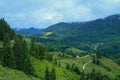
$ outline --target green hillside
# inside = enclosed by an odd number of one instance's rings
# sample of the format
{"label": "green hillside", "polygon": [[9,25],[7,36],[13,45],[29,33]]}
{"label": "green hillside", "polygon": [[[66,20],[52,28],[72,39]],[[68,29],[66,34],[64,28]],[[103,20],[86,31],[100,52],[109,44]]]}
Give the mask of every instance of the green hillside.
{"label": "green hillside", "polygon": [[15,70],[16,69],[4,68],[4,67],[0,65],[0,80],[40,80],[40,79],[30,76],[27,75],[21,71]]}
{"label": "green hillside", "polygon": [[[66,47],[72,47],[81,49],[87,51],[95,52],[97,50],[102,53],[109,54],[115,54],[120,52],[119,44],[120,34],[120,21],[119,19],[120,15],[119,14],[113,15],[104,18],[102,19],[97,19],[92,21],[84,22],[80,22],[76,23],[76,22],[71,23],[67,23],[63,22],[56,24],[52,25],[49,27],[43,30],[40,34],[32,36],[34,37],[36,36],[35,40],[43,43],[50,48],[54,48],[55,50],[59,49],[58,50],[58,51]],[[94,47],[91,45],[95,45],[98,44],[96,48],[92,48]],[[59,44],[59,48],[57,45],[55,44]],[[55,49],[56,48],[57,46],[57,49]],[[116,49],[117,47],[117,51]]]}
{"label": "green hillside", "polygon": [[[45,73],[46,67],[48,67],[50,71],[54,65],[54,64],[49,62],[45,60],[41,61],[37,59],[36,59],[33,57],[31,57],[32,64],[34,68],[35,72],[36,75],[40,78],[44,78],[45,77]],[[55,67],[56,75],[56,80],[78,80],[79,78],[79,76],[78,75],[71,72],[63,68],[57,67]]]}
{"label": "green hillside", "polygon": [[[119,28],[119,21],[117,20],[119,15],[116,15],[105,18],[104,20],[97,20],[84,23],[62,23],[56,24],[59,26],[53,25],[53,26],[46,29],[45,28],[45,32],[41,33],[41,36],[22,37],[21,35],[15,34],[15,33],[10,27],[4,19],[0,19],[0,33],[2,33],[2,36],[0,36],[0,80],[119,80],[120,78],[120,72],[119,57],[120,45],[119,47],[120,42],[119,39],[120,39],[116,33]],[[114,35],[110,35],[108,38],[108,34],[111,34],[112,30],[111,32],[105,35],[104,34],[114,27],[117,28],[113,30]],[[112,23],[111,27],[109,24],[111,19],[116,23]],[[96,31],[100,29],[104,31],[99,31],[96,35]],[[92,25],[98,25],[100,26],[96,28],[96,27]],[[107,21],[106,25],[104,27],[103,24]],[[55,32],[46,32],[50,30]],[[77,30],[81,30],[79,34]],[[73,29],[73,26],[76,26],[75,29]],[[110,26],[107,29],[106,26]],[[67,27],[71,27],[68,30]],[[88,27],[92,27],[89,29],[88,31]],[[98,34],[102,34],[99,37]]]}

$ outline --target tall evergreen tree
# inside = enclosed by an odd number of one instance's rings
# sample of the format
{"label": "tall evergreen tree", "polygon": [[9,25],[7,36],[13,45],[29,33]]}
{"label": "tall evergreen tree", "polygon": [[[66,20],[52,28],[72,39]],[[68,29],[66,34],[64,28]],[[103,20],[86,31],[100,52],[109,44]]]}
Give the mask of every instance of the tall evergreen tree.
{"label": "tall evergreen tree", "polygon": [[15,32],[11,29],[9,25],[4,19],[3,17],[1,20],[0,18],[0,40],[3,40],[6,33],[8,33],[8,34],[10,38],[10,39],[14,39],[13,38],[15,34]]}
{"label": "tall evergreen tree", "polygon": [[10,45],[10,39],[8,33],[6,33],[3,40],[3,45],[4,49],[5,47],[9,47]]}
{"label": "tall evergreen tree", "polygon": [[80,74],[80,71],[78,67],[76,65],[73,70],[76,74]]}
{"label": "tall evergreen tree", "polygon": [[10,42],[9,36],[6,32],[5,38],[4,36],[3,47],[3,54],[1,55],[2,57],[2,62],[3,66],[13,68],[15,68],[15,59],[13,51],[11,47]]}
{"label": "tall evergreen tree", "polygon": [[56,80],[56,75],[55,68],[53,67],[50,73],[50,80]]}
{"label": "tall evergreen tree", "polygon": [[35,44],[33,40],[31,40],[30,47],[30,54],[34,56],[36,52],[35,48]]}
{"label": "tall evergreen tree", "polygon": [[48,67],[46,67],[45,76],[45,80],[50,80],[50,73],[48,69]]}
{"label": "tall evergreen tree", "polygon": [[25,41],[23,40],[22,39],[20,36],[16,38],[14,46],[14,51],[16,63],[16,69],[21,70],[22,70],[26,73],[28,74],[32,74],[32,68],[31,63],[29,57],[28,47]]}
{"label": "tall evergreen tree", "polygon": [[3,55],[2,59],[3,57],[2,62],[3,66],[11,68],[15,68],[16,64],[15,66],[15,59],[13,51],[11,47],[5,47],[7,48],[3,48]]}

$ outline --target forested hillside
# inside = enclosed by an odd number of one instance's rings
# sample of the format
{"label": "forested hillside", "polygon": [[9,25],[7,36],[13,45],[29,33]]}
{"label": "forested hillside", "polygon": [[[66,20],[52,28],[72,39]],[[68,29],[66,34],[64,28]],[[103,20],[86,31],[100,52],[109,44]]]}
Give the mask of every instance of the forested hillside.
{"label": "forested hillside", "polygon": [[[63,22],[56,24],[53,25],[47,28],[42,32],[38,35],[35,35],[32,38],[38,41],[42,42],[48,46],[53,47],[56,48],[54,47],[63,48],[61,49],[68,47],[74,47],[80,49],[89,51],[94,52],[97,50],[98,51],[102,53],[109,54],[115,54],[119,53],[120,48],[119,50],[120,28],[120,15],[119,14],[113,15],[107,17],[103,19],[98,19],[91,21],[85,22],[81,22],[67,23]],[[56,43],[56,41],[58,45],[59,43],[59,47],[55,45]],[[48,43],[52,43],[54,45],[50,46],[50,44]],[[37,36],[36,39],[34,37]],[[116,49],[117,47],[117,51]]]}

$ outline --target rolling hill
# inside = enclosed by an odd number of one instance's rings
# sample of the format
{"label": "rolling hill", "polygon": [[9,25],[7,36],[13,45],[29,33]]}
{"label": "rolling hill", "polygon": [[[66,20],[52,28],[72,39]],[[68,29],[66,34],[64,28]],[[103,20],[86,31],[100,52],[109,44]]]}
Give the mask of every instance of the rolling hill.
{"label": "rolling hill", "polygon": [[[54,44],[53,45],[49,47],[51,47],[55,46],[56,48],[55,44],[59,44],[59,47],[63,46],[63,45],[67,47],[74,47],[80,49],[89,51],[93,52],[98,51],[102,53],[109,54],[114,54],[119,53],[119,49],[120,29],[120,15],[118,14],[114,14],[116,15],[113,15],[106,17],[102,19],[97,19],[92,21],[84,22],[79,22],[67,23],[63,22],[56,24],[53,25],[45,29],[39,34],[33,36],[37,36],[36,42],[37,41],[41,42],[48,46],[52,44]],[[117,50],[114,49],[117,48]],[[51,44],[49,44],[50,42]],[[104,46],[104,50],[103,48]]]}
{"label": "rolling hill", "polygon": [[120,15],[118,14],[110,16],[109,16],[103,19],[97,19],[92,21],[76,23],[67,23],[63,22],[56,24],[53,25],[49,27],[44,30],[43,29],[42,36],[43,37],[50,39],[66,40],[75,40],[81,42],[97,42],[104,41],[104,40],[112,38],[120,35]]}

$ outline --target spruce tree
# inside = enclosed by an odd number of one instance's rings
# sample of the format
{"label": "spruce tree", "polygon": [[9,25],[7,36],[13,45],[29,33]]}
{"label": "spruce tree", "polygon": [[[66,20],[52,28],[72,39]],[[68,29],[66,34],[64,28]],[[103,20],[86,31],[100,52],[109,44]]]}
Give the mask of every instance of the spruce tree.
{"label": "spruce tree", "polygon": [[6,67],[15,68],[15,60],[14,53],[12,49],[10,44],[10,40],[8,35],[7,32],[4,38],[3,45],[3,51],[1,57],[2,55],[2,65]]}
{"label": "spruce tree", "polygon": [[46,67],[45,76],[45,80],[50,80],[50,73],[48,69],[48,67]]}
{"label": "spruce tree", "polygon": [[80,74],[80,71],[78,67],[76,65],[73,70],[76,74]]}
{"label": "spruce tree", "polygon": [[9,47],[10,45],[10,39],[8,33],[6,33],[3,40],[3,45],[4,49],[5,47]]}
{"label": "spruce tree", "polygon": [[50,80],[56,80],[56,77],[55,68],[53,67],[50,73]]}
{"label": "spruce tree", "polygon": [[29,56],[28,47],[26,43],[21,37],[17,37],[15,41],[14,47],[14,51],[16,63],[16,69],[21,70],[28,74],[32,74],[32,70],[33,72],[32,68]]}

